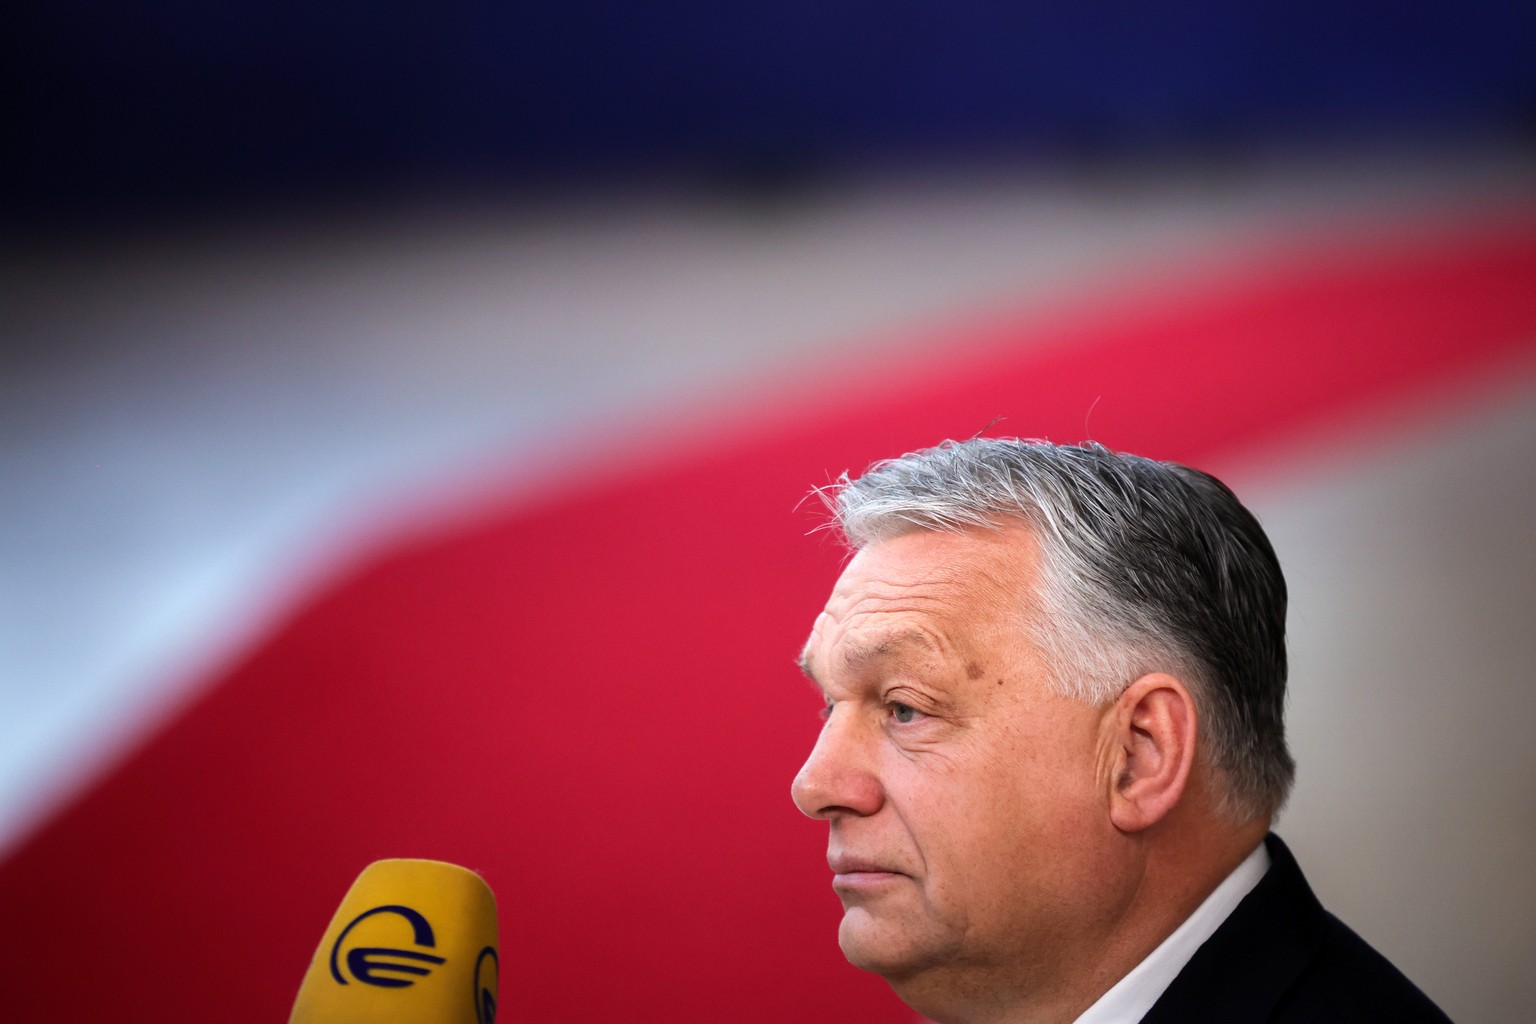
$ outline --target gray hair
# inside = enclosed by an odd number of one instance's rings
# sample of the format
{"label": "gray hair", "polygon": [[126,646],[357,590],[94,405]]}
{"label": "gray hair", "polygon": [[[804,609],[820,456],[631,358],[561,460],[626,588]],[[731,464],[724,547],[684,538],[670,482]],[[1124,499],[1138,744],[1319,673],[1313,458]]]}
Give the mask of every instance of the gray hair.
{"label": "gray hair", "polygon": [[1286,585],[1273,549],[1256,519],[1218,479],[1182,465],[1113,452],[1100,445],[1060,446],[1041,441],[978,438],[939,446],[877,463],[856,480],[846,475],[822,492],[848,542],[856,548],[917,529],[950,531],[1022,521],[1031,527],[1040,549],[1040,623],[1036,640],[1062,693],[1094,704],[1112,701],[1130,683],[1147,672],[1166,671],[1186,682],[1201,717],[1201,752],[1215,773],[1221,812],[1238,822],[1274,816],[1285,801],[1295,772],[1284,738]]}

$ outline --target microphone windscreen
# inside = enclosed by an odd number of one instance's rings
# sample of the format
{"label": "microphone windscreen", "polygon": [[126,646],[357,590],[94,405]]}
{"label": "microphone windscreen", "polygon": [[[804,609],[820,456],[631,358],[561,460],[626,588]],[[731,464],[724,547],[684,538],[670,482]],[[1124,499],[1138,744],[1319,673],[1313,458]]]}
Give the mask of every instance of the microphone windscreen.
{"label": "microphone windscreen", "polygon": [[498,992],[497,919],[494,895],[480,876],[457,865],[427,860],[394,859],[375,862],[364,870],[347,893],[318,946],[294,1004],[289,1024],[492,1024]]}

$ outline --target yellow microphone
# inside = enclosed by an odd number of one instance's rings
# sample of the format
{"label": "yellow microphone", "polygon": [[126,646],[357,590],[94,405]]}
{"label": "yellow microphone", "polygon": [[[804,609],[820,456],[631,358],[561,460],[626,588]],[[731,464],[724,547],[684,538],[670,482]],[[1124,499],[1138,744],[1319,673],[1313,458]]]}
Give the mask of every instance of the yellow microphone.
{"label": "yellow microphone", "polygon": [[493,1024],[498,994],[498,929],[494,895],[479,874],[449,863],[428,860],[394,859],[378,861],[366,867],[347,893],[320,942],[294,1004],[289,1024]]}

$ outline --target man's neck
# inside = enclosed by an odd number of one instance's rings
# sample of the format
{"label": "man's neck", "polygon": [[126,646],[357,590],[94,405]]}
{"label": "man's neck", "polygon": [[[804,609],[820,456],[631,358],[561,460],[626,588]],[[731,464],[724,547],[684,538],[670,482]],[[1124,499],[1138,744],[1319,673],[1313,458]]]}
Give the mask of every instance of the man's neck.
{"label": "man's neck", "polygon": [[1268,871],[1271,859],[1262,841],[1167,938],[1075,1019],[1074,1024],[1123,1024],[1140,1021],[1159,999],[1200,948],[1219,928]]}
{"label": "man's neck", "polygon": [[1087,929],[1073,949],[1051,948],[1025,962],[967,971],[938,968],[907,979],[887,979],[905,1002],[937,1024],[1071,1024],[1169,937],[1248,856],[1268,832],[1268,820],[1233,829],[1229,825],[1218,835],[1184,830],[1134,839],[1121,880],[1124,894],[1101,926]]}

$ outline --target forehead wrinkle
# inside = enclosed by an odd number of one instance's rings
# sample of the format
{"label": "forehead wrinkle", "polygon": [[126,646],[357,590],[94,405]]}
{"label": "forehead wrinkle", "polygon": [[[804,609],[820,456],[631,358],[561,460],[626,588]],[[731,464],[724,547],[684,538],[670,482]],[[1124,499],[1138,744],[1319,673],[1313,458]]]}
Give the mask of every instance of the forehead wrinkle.
{"label": "forehead wrinkle", "polygon": [[961,657],[974,638],[978,624],[967,612],[974,602],[999,601],[1009,624],[1003,628],[1009,633],[1028,623],[1014,616],[1028,613],[1033,600],[1031,581],[1018,573],[1018,563],[1011,555],[999,559],[997,549],[989,543],[986,547],[939,553],[937,557],[860,573],[858,558],[838,581],[801,654],[800,668],[818,690],[825,693],[826,683],[816,675],[815,663],[821,663],[830,671],[851,672],[907,652],[942,658]]}
{"label": "forehead wrinkle", "polygon": [[998,559],[990,548],[951,556],[898,573],[874,578],[842,578],[834,589],[827,611],[831,613],[834,605],[854,600],[836,617],[851,618],[864,611],[901,610],[923,610],[925,606],[946,606],[952,603],[964,603],[984,594],[1004,597],[1027,594],[1031,588],[1030,582],[1020,576],[1014,559]]}

